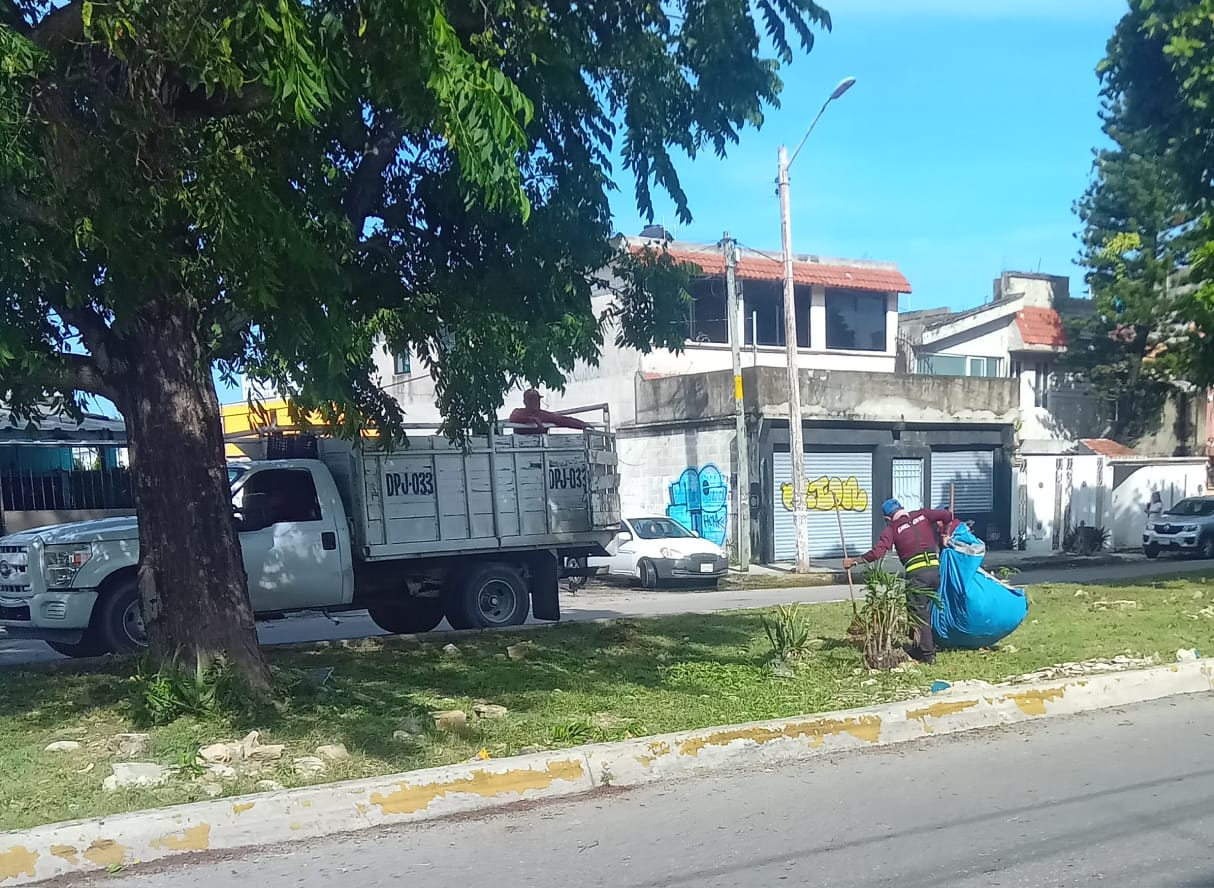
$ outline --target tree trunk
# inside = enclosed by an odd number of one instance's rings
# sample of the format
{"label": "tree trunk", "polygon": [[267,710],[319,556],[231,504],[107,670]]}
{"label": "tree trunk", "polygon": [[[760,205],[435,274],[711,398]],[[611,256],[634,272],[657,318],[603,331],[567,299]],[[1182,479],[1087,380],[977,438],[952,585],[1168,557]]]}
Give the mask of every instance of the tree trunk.
{"label": "tree trunk", "polygon": [[165,301],[149,306],[141,314],[138,326],[124,336],[130,358],[120,386],[130,449],[140,548],[138,582],[152,657],[158,662],[175,662],[192,669],[198,661],[208,665],[221,655],[244,676],[252,691],[266,693],[271,681],[258,642],[237,533],[234,526],[219,406],[206,352],[199,337],[197,318],[187,306]]}

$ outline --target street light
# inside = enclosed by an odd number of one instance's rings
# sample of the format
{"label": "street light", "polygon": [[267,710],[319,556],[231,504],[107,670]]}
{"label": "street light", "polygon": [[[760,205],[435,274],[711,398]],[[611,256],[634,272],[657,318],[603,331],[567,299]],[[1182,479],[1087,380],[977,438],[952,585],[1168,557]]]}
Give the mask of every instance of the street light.
{"label": "street light", "polygon": [[790,214],[789,170],[829,104],[844,95],[856,82],[855,77],[847,77],[840,82],[824,103],[811,123],[790,160],[784,145],[779,148],[778,186],[781,220],[783,271],[783,306],[788,374],[791,472],[797,568],[797,573],[807,573],[810,567],[807,524],[806,487],[804,472],[804,446],[799,383],[798,346]]}

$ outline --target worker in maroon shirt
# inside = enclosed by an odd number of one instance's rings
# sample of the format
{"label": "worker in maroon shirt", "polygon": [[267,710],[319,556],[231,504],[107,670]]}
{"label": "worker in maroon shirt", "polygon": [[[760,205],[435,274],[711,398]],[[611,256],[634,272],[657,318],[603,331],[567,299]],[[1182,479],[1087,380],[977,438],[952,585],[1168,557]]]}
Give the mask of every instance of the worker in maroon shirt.
{"label": "worker in maroon shirt", "polygon": [[936,531],[937,525],[950,526],[954,520],[953,513],[943,509],[929,509],[907,512],[898,500],[891,498],[883,503],[882,508],[887,524],[873,548],[858,559],[848,558],[844,560],[844,568],[849,569],[861,560],[869,563],[879,560],[893,548],[905,568],[908,584],[908,597],[917,620],[913,630],[914,639],[910,653],[914,659],[929,665],[935,663],[935,644],[930,620],[932,601],[940,587],[939,554]]}
{"label": "worker in maroon shirt", "polygon": [[589,428],[587,423],[568,415],[542,410],[540,393],[533,388],[525,391],[523,397],[525,407],[513,409],[508,421],[521,427],[515,429],[514,434],[544,434],[548,426],[579,430]]}

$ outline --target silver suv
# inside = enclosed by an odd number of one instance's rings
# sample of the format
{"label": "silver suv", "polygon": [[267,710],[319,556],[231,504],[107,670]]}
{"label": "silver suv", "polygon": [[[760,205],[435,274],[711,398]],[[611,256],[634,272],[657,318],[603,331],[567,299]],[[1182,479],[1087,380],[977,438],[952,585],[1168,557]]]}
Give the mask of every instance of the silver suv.
{"label": "silver suv", "polygon": [[1175,504],[1158,518],[1148,523],[1143,534],[1143,551],[1148,558],[1155,558],[1164,550],[1199,554],[1202,558],[1214,559],[1214,496],[1202,496],[1183,499]]}

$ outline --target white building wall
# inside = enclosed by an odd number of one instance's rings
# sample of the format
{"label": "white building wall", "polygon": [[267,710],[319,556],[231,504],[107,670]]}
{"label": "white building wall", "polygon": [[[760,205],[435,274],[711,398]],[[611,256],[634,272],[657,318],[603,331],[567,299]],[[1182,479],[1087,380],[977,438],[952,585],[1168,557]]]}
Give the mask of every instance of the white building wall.
{"label": "white building wall", "polygon": [[1152,464],[1118,466],[1116,473],[1116,485],[1112,491],[1111,528],[1113,548],[1141,548],[1141,536],[1145,523],[1145,510],[1153,492],[1159,492],[1166,510],[1184,497],[1204,494],[1206,481],[1206,465],[1204,459],[1170,460]]}
{"label": "white building wall", "polygon": [[669,515],[714,542],[732,547],[736,538],[738,499],[735,482],[734,442],[736,435],[732,428],[701,428],[697,429],[672,429],[619,437],[617,442],[621,483],[620,489],[622,510],[626,517]]}

